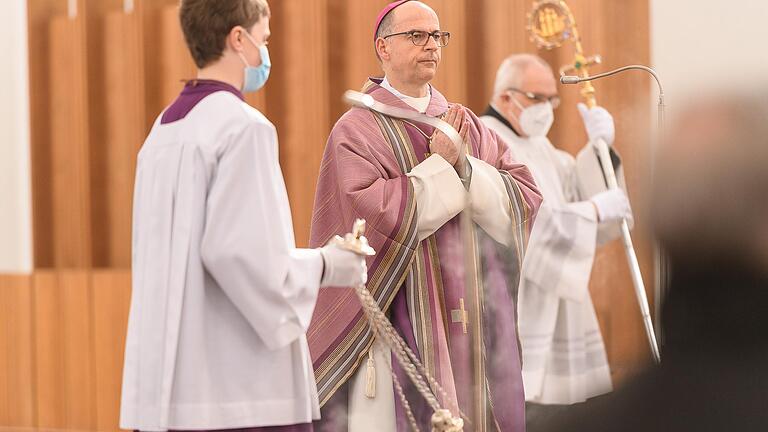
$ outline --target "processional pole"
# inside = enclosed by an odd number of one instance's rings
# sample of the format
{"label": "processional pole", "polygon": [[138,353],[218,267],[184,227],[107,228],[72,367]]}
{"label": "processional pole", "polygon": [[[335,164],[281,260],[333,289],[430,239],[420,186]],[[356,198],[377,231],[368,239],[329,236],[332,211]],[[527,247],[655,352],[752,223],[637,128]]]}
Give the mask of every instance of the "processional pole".
{"label": "processional pole", "polygon": [[[532,40],[538,47],[549,50],[561,47],[565,41],[572,41],[575,46],[575,55],[573,64],[566,65],[560,68],[561,82],[565,84],[581,84],[581,95],[590,109],[596,105],[595,89],[590,80],[629,69],[643,69],[651,72],[659,83],[660,91],[660,99],[659,122],[663,121],[663,92],[656,73],[644,66],[632,66],[590,78],[588,67],[601,63],[601,56],[585,57],[575,18],[564,0],[539,0],[534,3],[534,7],[528,18],[528,28]],[[648,341],[654,361],[658,364],[660,360],[660,354],[651,316],[644,283],[626,219],[621,220],[621,236]],[[598,155],[603,173],[609,189],[619,188],[607,143],[599,138],[591,143]],[[577,76],[566,76],[574,72]]]}

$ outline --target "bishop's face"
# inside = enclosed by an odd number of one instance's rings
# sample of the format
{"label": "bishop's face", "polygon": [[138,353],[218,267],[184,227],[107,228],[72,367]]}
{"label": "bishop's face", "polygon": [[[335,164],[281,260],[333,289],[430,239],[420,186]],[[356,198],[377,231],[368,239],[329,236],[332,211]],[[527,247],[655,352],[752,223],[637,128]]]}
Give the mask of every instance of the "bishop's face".
{"label": "bishop's face", "polygon": [[[385,54],[381,56],[387,76],[394,80],[417,85],[424,85],[430,82],[434,77],[441,59],[441,48],[433,37],[428,37],[425,45],[421,46],[414,43],[412,35],[402,34],[386,38]],[[419,2],[409,2],[397,8],[394,12],[392,29],[391,34],[414,31],[420,31],[430,33],[440,30],[439,20],[435,12]]]}

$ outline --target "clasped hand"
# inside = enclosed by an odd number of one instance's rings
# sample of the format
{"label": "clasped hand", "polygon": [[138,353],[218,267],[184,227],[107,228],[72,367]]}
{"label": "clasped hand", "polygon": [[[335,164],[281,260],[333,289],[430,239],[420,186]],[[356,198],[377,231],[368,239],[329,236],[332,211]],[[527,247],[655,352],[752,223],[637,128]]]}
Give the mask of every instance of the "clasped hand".
{"label": "clasped hand", "polygon": [[[437,154],[444,158],[449,163],[456,168],[460,160],[459,156],[460,148],[457,148],[455,143],[445,134],[441,130],[436,130],[430,143],[430,150],[433,154]],[[466,142],[467,137],[469,130],[469,122],[464,107],[458,104],[453,104],[447,112],[443,120],[456,129],[461,137],[462,142]]]}

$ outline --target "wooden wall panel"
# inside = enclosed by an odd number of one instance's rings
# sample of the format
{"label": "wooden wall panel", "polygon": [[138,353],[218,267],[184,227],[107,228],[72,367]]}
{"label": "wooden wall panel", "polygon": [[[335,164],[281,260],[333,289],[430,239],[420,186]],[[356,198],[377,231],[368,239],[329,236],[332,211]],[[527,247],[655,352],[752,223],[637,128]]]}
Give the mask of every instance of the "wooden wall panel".
{"label": "wooden wall panel", "polygon": [[[169,101],[166,101],[163,88],[167,80],[162,77],[166,69],[163,64],[168,61],[164,53],[166,42],[163,31],[166,17],[163,11],[169,7],[175,7],[179,4],[179,0],[153,0],[147,1],[137,0],[137,12],[141,15],[143,35],[144,94],[145,100],[145,135],[149,130],[160,112]],[[178,27],[178,20],[175,25]]]}
{"label": "wooden wall panel", "polygon": [[96,383],[95,397],[97,418],[96,429],[101,432],[118,430],[123,359],[125,340],[130,302],[131,282],[129,271],[100,270],[91,274],[91,283],[93,296],[92,309],[94,336],[94,363]]}
{"label": "wooden wall panel", "polygon": [[[469,39],[464,28],[466,28],[466,11],[470,6],[465,2],[457,2],[453,0],[438,0],[430,3],[440,18],[440,27],[446,31],[451,31],[452,37],[448,45],[442,51],[442,57],[437,76],[433,83],[436,88],[440,90],[449,101],[456,101],[466,105],[469,85],[472,81],[468,79],[471,66],[468,62],[468,47],[476,44],[478,42]],[[456,38],[452,29],[457,29]]]}
{"label": "wooden wall panel", "polygon": [[[388,1],[384,0],[366,1],[328,0],[328,20],[334,24],[327,26],[326,31],[328,43],[328,58],[330,69],[328,88],[330,109],[330,122],[334,123],[349,107],[341,100],[345,90],[360,90],[368,78],[374,76],[383,76],[378,62],[376,58],[373,42],[373,27],[377,14]],[[288,37],[280,33],[274,37]]]}
{"label": "wooden wall panel", "polygon": [[62,429],[67,427],[66,402],[66,383],[64,357],[65,338],[66,334],[62,325],[63,313],[61,306],[63,294],[58,286],[57,274],[53,271],[37,271],[33,278],[35,320],[34,324],[35,332],[34,336],[36,357],[34,379],[37,384],[35,405],[37,414],[36,425],[41,428]]}
{"label": "wooden wall panel", "polygon": [[125,270],[41,270],[32,275],[0,275],[0,430],[20,430],[24,428],[38,428],[42,430],[82,431],[118,431],[118,427],[123,355],[130,298],[130,270]]}
{"label": "wooden wall panel", "polygon": [[103,141],[93,143],[93,147],[101,147],[106,154],[97,163],[102,169],[103,188],[99,196],[94,196],[94,203],[102,203],[104,218],[100,224],[94,224],[94,228],[100,228],[94,236],[94,249],[98,243],[102,254],[94,255],[94,266],[99,267],[130,269],[132,197],[136,157],[145,136],[145,114],[143,60],[140,17],[136,13],[127,14],[121,11],[112,11],[104,16],[104,50],[99,58],[104,64],[106,83],[102,96],[106,108],[96,122],[102,122],[106,129]]}
{"label": "wooden wall panel", "polygon": [[35,375],[37,386],[37,425],[42,428],[56,428],[76,430],[92,430],[95,424],[94,378],[92,356],[92,321],[90,303],[90,288],[87,271],[72,270],[57,272],[51,271],[35,273],[34,279],[35,311],[35,340],[36,352]]}
{"label": "wooden wall panel", "polygon": [[308,2],[301,0],[285,0],[280,2],[271,2],[272,14],[271,26],[278,35],[269,41],[275,73],[270,76],[268,99],[269,112],[277,128],[280,142],[280,160],[292,209],[294,229],[297,243],[304,246],[308,243],[312,209],[319,164],[330,128],[328,101],[331,96],[325,83],[329,80],[328,41],[322,37],[329,23],[327,14],[328,0],[319,0]]}
{"label": "wooden wall panel", "polygon": [[158,75],[150,78],[161,80],[159,94],[161,98],[154,101],[158,104],[153,107],[151,116],[153,121],[160,112],[177,97],[184,85],[183,80],[188,80],[196,77],[196,67],[187,49],[179,23],[178,12],[178,6],[172,5],[160,9],[160,23],[159,34],[154,34],[158,39],[153,38],[150,46],[145,45],[145,52],[150,56],[156,56],[159,61]]}
{"label": "wooden wall panel", "polygon": [[471,2],[473,7],[468,7],[466,27],[454,30],[458,37],[464,37],[467,42],[468,62],[472,67],[466,78],[470,87],[465,104],[476,112],[483,112],[491,97],[496,70],[503,59],[514,53],[535,51],[535,47],[529,43],[525,28],[526,14],[530,9],[533,1],[529,0],[486,0],[481,2]]}
{"label": "wooden wall panel", "polygon": [[61,295],[62,322],[58,324],[64,328],[63,343],[65,388],[67,428],[77,430],[93,430],[95,423],[95,382],[93,362],[93,321],[91,303],[91,292],[89,280],[89,272],[80,270],[58,272],[58,290]]}
{"label": "wooden wall panel", "polygon": [[34,354],[33,339],[33,302],[31,277],[27,275],[0,275],[0,431],[5,427],[18,429],[33,427],[35,423],[33,367]]}
{"label": "wooden wall panel", "polygon": [[10,377],[16,373],[15,369],[11,369],[9,363],[9,354],[15,351],[11,342],[11,328],[16,325],[11,320],[9,314],[13,302],[8,286],[10,277],[0,277],[0,425],[5,425],[10,423],[9,415],[10,411],[8,404],[10,395]]}
{"label": "wooden wall panel", "polygon": [[[112,235],[110,228],[110,190],[109,185],[110,171],[108,162],[110,147],[108,139],[109,119],[106,114],[110,100],[121,103],[121,98],[116,95],[110,95],[107,88],[109,80],[106,69],[107,63],[120,61],[124,56],[112,55],[108,56],[107,52],[121,52],[122,39],[117,41],[107,41],[108,24],[103,16],[120,6],[119,0],[101,0],[97,1],[88,1],[86,25],[87,33],[86,48],[89,60],[87,65],[88,77],[89,139],[92,144],[89,149],[90,173],[90,186],[91,216],[93,221],[91,234],[92,264],[98,266],[108,265],[110,260],[110,247]],[[116,227],[116,233],[120,233],[120,227]]]}
{"label": "wooden wall panel", "polygon": [[133,181],[136,154],[146,134],[145,115],[142,31],[142,20],[139,11],[129,13],[123,12],[123,0],[88,0],[86,4],[87,10],[87,24],[88,75],[91,199],[93,267],[129,268],[130,264],[130,225]]}
{"label": "wooden wall panel", "polygon": [[50,18],[67,14],[67,0],[36,0],[28,2],[28,25],[30,108],[31,166],[32,170],[34,251],[34,262],[36,267],[52,267],[54,262],[54,249],[51,244],[53,233],[52,185],[50,180],[51,162],[51,151],[50,144],[51,130],[49,122],[51,113],[49,71],[51,70],[49,36]]}
{"label": "wooden wall panel", "polygon": [[88,112],[87,105],[87,74],[84,18],[71,19],[65,16],[51,18],[49,33],[49,62],[50,68],[48,78],[50,85],[50,144],[51,170],[48,174],[52,193],[50,222],[53,227],[52,236],[43,247],[53,247],[53,265],[57,267],[88,267],[91,263],[90,230],[91,226],[89,184]]}
{"label": "wooden wall panel", "polygon": [[10,319],[8,310],[10,309],[12,301],[10,297],[9,290],[6,286],[8,283],[8,277],[0,277],[0,425],[5,425],[10,423],[8,402],[10,393],[10,377],[16,373],[15,369],[10,369],[8,356],[15,348],[12,347],[10,329],[14,324]]}

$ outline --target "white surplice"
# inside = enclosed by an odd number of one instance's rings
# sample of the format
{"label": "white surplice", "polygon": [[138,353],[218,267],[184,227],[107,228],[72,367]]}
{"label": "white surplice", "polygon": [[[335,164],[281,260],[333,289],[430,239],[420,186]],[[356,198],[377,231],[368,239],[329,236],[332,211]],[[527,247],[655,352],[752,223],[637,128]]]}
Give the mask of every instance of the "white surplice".
{"label": "white surplice", "polygon": [[[519,328],[523,354],[523,378],[527,401],[544,404],[573,404],[612,390],[610,371],[603,341],[588,287],[596,246],[618,235],[618,223],[598,223],[595,206],[587,199],[606,188],[593,147],[587,145],[575,159],[567,153],[557,149],[545,138],[524,138],[519,136],[506,124],[493,116],[484,116],[480,119],[508,144],[515,159],[528,166],[544,198],[533,227],[523,265],[518,304]],[[616,173],[623,185],[622,169]]]}
{"label": "white surplice", "polygon": [[156,121],[138,157],[134,204],[133,247],[133,288],[125,358],[120,427],[158,432],[168,429],[223,429],[307,423],[320,417],[313,369],[305,336],[314,309],[323,267],[320,251],[295,248],[290,209],[278,159],[278,146],[275,128],[262,114],[229,92],[216,92],[203,99],[183,119],[167,124]]}

